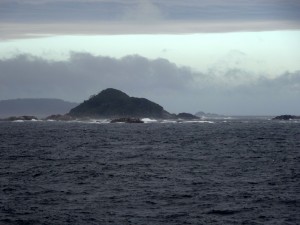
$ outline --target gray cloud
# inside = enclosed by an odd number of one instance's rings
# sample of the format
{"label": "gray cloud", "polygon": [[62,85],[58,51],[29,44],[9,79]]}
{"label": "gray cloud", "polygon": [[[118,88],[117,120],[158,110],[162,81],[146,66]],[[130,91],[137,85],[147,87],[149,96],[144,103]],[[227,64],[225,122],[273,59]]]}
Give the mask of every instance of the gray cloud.
{"label": "gray cloud", "polygon": [[170,20],[218,20],[216,21],[225,20],[297,20],[300,18],[299,12],[300,4],[297,0],[249,0],[242,1],[232,0],[222,1],[224,0],[214,0],[208,1],[204,0],[190,1],[167,0],[163,1],[157,0],[125,0],[121,1],[103,0],[90,0],[86,1],[80,0],[64,0],[58,1],[54,0],[26,0],[22,1],[18,0],[0,0],[1,12],[1,19],[8,21],[36,21],[36,19],[52,23],[55,21],[72,21],[76,22],[86,20],[91,21],[124,19],[123,15],[127,15],[130,19],[134,18],[138,20],[141,16],[146,17],[158,17]]}
{"label": "gray cloud", "polygon": [[[1,99],[32,97],[52,97],[79,102],[108,87],[118,88],[133,96],[146,97],[162,105],[168,110],[172,112],[188,111],[193,113],[199,110],[229,114],[278,114],[287,113],[300,114],[299,98],[300,94],[300,71],[283,74],[275,78],[269,78],[269,76],[256,76],[240,69],[231,69],[226,71],[223,76],[200,72],[196,72],[187,67],[181,67],[164,59],[151,60],[137,55],[128,56],[119,59],[101,56],[95,56],[85,53],[71,53],[69,61],[50,61],[29,55],[19,55],[13,58],[0,60],[0,93]],[[249,76],[254,77],[249,80]]]}
{"label": "gray cloud", "polygon": [[221,32],[251,30],[257,31],[266,30],[300,29],[300,2],[296,0],[246,0],[244,1],[232,0],[225,1],[221,0],[193,0],[189,1],[169,0],[162,1],[158,0],[89,0],[85,1],[81,0],[23,0],[0,0],[0,27],[2,39],[7,38],[16,38],[34,34],[99,34],[150,33],[184,33],[207,32]]}
{"label": "gray cloud", "polygon": [[60,97],[76,101],[82,100],[91,94],[108,87],[114,87],[124,89],[128,91],[144,92],[159,92],[163,90],[168,92],[177,91],[183,91],[193,80],[193,73],[187,68],[179,68],[174,64],[164,59],[149,60],[139,56],[129,56],[119,59],[99,56],[95,56],[85,53],[71,53],[69,61],[57,62],[49,61],[36,57],[28,55],[20,55],[14,58],[0,61],[1,94],[2,98],[26,96],[26,97],[35,96],[45,96]]}
{"label": "gray cloud", "polygon": [[289,30],[300,29],[300,24],[293,21],[256,21],[252,22],[238,21],[231,21],[227,22],[221,21],[209,21],[205,22],[189,21],[162,21],[158,23],[158,21],[144,21],[144,23],[113,22],[103,21],[99,23],[95,22],[84,23],[86,22],[74,23],[5,23],[0,23],[0,41],[3,41],[13,39],[36,38],[60,35],[100,35],[113,34],[111,35],[120,34],[173,34],[196,33],[211,33],[222,32],[245,31],[260,31],[283,30]]}

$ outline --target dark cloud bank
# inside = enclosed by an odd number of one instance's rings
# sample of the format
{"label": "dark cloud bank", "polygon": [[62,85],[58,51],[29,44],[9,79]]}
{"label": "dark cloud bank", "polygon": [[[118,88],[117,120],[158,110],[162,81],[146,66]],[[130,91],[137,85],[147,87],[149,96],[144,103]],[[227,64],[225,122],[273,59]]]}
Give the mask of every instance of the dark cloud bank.
{"label": "dark cloud bank", "polygon": [[120,89],[132,96],[145,97],[160,104],[171,112],[187,111],[193,113],[200,110],[225,114],[262,115],[271,115],[287,113],[300,114],[299,98],[300,94],[300,70],[292,73],[287,72],[275,78],[269,78],[269,76],[257,76],[253,79],[249,79],[250,74],[241,70],[227,70],[223,77],[193,70],[187,67],[181,67],[164,59],[157,59],[151,60],[137,55],[129,56],[119,59],[93,55],[85,53],[71,53],[69,61],[50,61],[37,57],[25,54],[9,59],[0,59],[0,96],[2,100],[6,99],[31,97],[35,98],[50,97],[79,102],[104,89],[110,87]]}
{"label": "dark cloud bank", "polygon": [[0,0],[1,11],[0,18],[5,21],[23,21],[38,21],[42,22],[49,21],[71,21],[75,22],[84,21],[106,21],[135,20],[145,16],[152,17],[156,17],[153,19],[176,20],[216,20],[220,21],[225,20],[229,21],[232,20],[285,20],[296,21],[300,19],[299,10],[300,4],[298,0],[245,0],[241,1],[231,0],[199,0],[193,1],[171,0],[100,0],[43,0]]}
{"label": "dark cloud bank", "polygon": [[255,31],[282,30],[296,30],[300,28],[300,0],[195,0],[186,1],[178,0],[70,0],[0,0],[0,40],[27,38],[52,35],[97,34],[149,34],[174,33],[178,34],[187,33],[212,32]]}

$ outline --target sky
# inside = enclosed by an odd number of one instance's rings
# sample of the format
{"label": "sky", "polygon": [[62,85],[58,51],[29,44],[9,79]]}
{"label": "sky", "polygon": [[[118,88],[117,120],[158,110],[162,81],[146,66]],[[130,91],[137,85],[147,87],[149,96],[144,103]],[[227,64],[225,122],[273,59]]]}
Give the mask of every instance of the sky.
{"label": "sky", "polygon": [[0,0],[0,100],[19,98],[58,98],[75,102],[80,102],[108,87],[120,89],[132,96],[147,98],[161,105],[170,112],[175,113],[183,112],[195,113],[199,111],[229,115],[259,115],[300,114],[300,0],[190,0],[186,1],[172,0],[12,0]]}

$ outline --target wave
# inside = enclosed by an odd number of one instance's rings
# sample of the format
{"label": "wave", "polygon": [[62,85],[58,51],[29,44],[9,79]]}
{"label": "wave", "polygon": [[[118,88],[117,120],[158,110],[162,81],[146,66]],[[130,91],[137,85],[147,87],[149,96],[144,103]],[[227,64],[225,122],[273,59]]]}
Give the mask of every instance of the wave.
{"label": "wave", "polygon": [[156,119],[144,118],[140,119],[145,123],[153,123],[158,122]]}
{"label": "wave", "polygon": [[213,124],[216,122],[205,120],[193,120],[191,121],[180,121],[183,123],[208,123]]}
{"label": "wave", "polygon": [[11,122],[18,122],[16,123],[23,122],[24,122],[24,120],[15,120]]}

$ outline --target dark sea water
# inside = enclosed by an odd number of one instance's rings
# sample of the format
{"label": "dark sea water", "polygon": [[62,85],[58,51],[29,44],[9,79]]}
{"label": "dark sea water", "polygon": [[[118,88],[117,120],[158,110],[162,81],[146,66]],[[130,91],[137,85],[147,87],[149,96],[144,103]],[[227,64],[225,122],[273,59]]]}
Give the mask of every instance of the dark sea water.
{"label": "dark sea water", "polygon": [[47,224],[51,225],[62,224],[152,224],[156,225],[165,224],[179,225],[190,224],[264,224],[277,225],[300,224],[300,123],[262,120],[219,120],[212,123],[158,123],[136,124],[107,124],[68,122],[0,122],[0,224]]}

